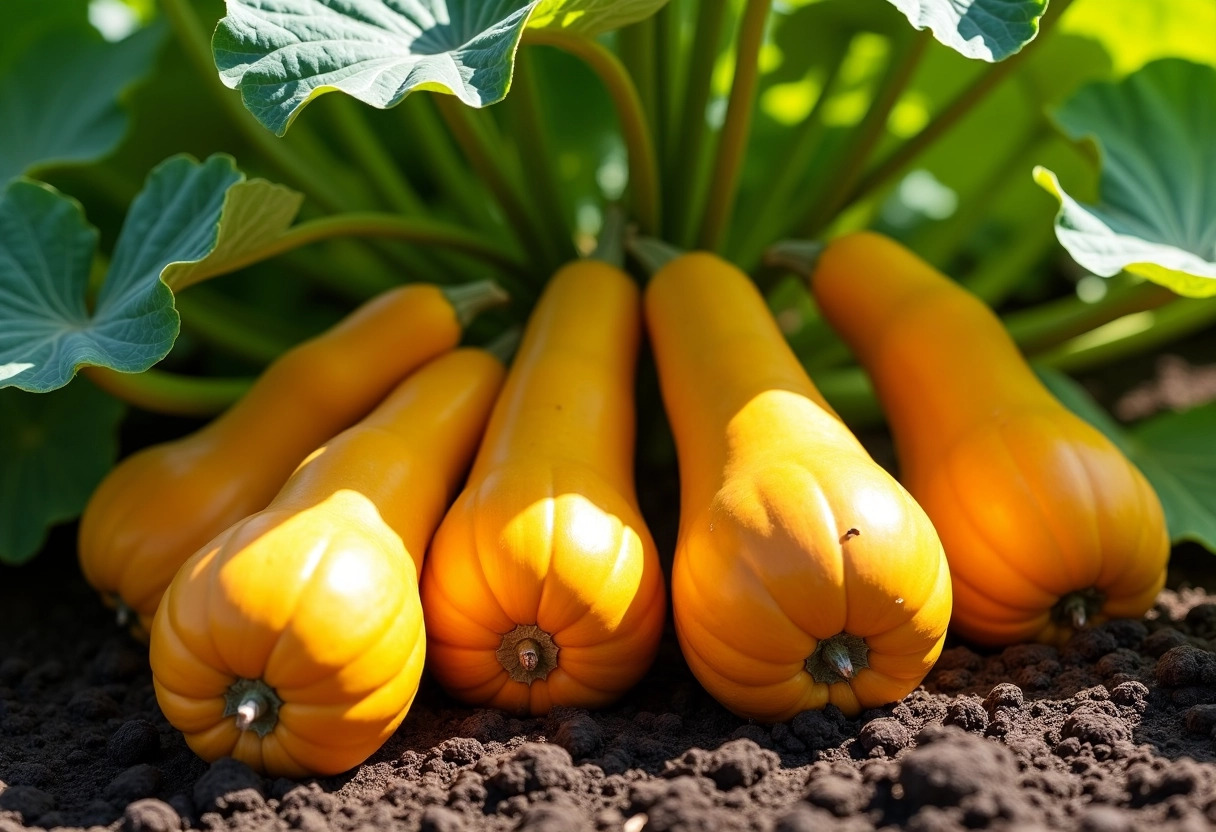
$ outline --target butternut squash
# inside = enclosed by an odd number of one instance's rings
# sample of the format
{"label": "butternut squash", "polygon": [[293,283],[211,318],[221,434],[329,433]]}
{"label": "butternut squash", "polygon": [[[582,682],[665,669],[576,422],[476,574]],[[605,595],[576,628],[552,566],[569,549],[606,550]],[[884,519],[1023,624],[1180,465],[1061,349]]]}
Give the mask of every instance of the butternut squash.
{"label": "butternut squash", "polygon": [[634,434],[633,382],[640,327],[639,291],[626,274],[602,262],[582,261],[565,266],[550,281],[533,313],[466,486],[436,533],[421,581],[431,672],[449,692],[468,703],[539,715],[556,706],[599,707],[617,698],[645,673],[656,651],[667,604],[656,549],[637,505],[632,470]]}
{"label": "butternut squash", "polygon": [[665,406],[676,438],[681,484],[680,520],[672,582],[675,628],[686,659],[701,684],[734,714],[767,722],[787,720],[803,710],[835,705],[847,714],[898,700],[916,687],[940,654],[951,607],[949,571],[932,524],[907,492],[873,460],[818,393],[785,341],[760,294],[745,274],[713,254],[694,253],[680,256],[657,271],[646,292],[645,309]]}
{"label": "butternut squash", "polygon": [[310,455],[267,508],[230,528],[188,560],[171,583],[152,624],[150,657],[158,703],[168,721],[185,734],[188,745],[204,759],[232,756],[271,776],[331,775],[357,765],[379,748],[404,717],[416,693],[424,662],[425,642],[417,582],[423,554],[475,450],[505,372],[500,362],[484,350],[461,349],[434,360],[403,382],[372,414]]}
{"label": "butternut squash", "polygon": [[371,410],[395,384],[426,361],[457,346],[464,326],[477,312],[505,296],[491,283],[479,283],[445,290],[423,283],[392,290],[369,302],[327,332],[288,351],[274,362],[239,402],[195,434],[139,451],[121,462],[96,489],[84,512],[79,531],[79,560],[86,578],[137,637],[144,639],[162,594],[183,562],[221,531],[267,505],[306,454]]}
{"label": "butternut squash", "polygon": [[1153,490],[1133,464],[1098,431],[1063,407],[1038,380],[997,318],[982,302],[895,242],[875,233],[856,233],[834,240],[821,255],[810,284],[820,307],[872,377],[896,441],[903,481],[925,508],[941,535],[950,564],[955,598],[953,626],[965,637],[984,644],[1006,644],[1030,640],[1059,644],[1081,627],[1115,617],[1138,617],[1151,607],[1164,582],[1169,546],[1162,508]]}

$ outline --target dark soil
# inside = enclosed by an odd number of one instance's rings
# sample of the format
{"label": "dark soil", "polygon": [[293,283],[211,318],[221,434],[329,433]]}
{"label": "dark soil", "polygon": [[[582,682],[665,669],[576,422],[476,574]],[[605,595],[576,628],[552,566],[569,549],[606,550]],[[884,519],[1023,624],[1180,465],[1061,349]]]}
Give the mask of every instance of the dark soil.
{"label": "dark soil", "polygon": [[[562,711],[543,719],[518,720],[495,712],[453,707],[428,679],[403,728],[371,761],[342,776],[304,783],[263,779],[232,759],[208,765],[194,757],[156,708],[144,649],[116,630],[70,558],[47,554],[28,569],[0,571],[0,832],[29,827],[104,827],[142,832],[189,828],[226,829],[590,830],[959,830],[963,829],[1206,830],[1216,825],[1216,653],[1216,596],[1190,586],[1177,571],[1147,621],[1118,621],[1078,636],[1062,650],[1031,644],[988,653],[951,645],[923,687],[898,704],[849,720],[833,709],[805,713],[788,723],[765,727],[733,717],[700,689],[669,636],[654,670],[625,701],[605,712]],[[1210,575],[1209,555],[1183,550],[1180,564]],[[67,532],[51,551],[71,551]]]}

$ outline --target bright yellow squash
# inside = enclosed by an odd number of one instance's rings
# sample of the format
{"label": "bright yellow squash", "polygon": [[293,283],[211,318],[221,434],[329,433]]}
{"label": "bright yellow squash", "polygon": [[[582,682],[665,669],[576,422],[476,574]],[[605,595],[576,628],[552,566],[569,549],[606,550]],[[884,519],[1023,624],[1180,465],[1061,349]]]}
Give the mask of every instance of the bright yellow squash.
{"label": "bright yellow squash", "polygon": [[266,370],[251,390],[233,407],[193,435],[141,450],[118,465],[94,492],[83,514],[79,535],[79,559],[86,578],[138,637],[144,638],[163,592],[182,563],[216,535],[239,520],[265,507],[306,454],[371,410],[395,384],[426,361],[458,345],[463,325],[479,310],[502,295],[492,284],[475,284],[446,291],[421,283],[389,291],[368,303],[327,332],[288,351]]}
{"label": "bright yellow squash", "polygon": [[645,296],[646,320],[660,376],[663,398],[677,443],[681,485],[681,509],[672,588],[677,635],[689,665],[706,689],[735,714],[767,722],[787,720],[803,710],[834,704],[847,714],[898,700],[917,686],[940,653],[951,605],[949,574],[941,546],[927,517],[903,488],[874,461],[821,397],[787,345],[765,303],[747,276],[715,255],[694,252],[670,262],[653,277]]}
{"label": "bright yellow squash", "polygon": [[467,703],[541,715],[554,706],[599,707],[616,699],[645,673],[655,655],[667,604],[655,547],[638,509],[633,481],[634,375],[640,328],[638,288],[622,271],[601,262],[583,261],[566,266],[553,277],[533,313],[465,489],[437,531],[421,582],[431,670],[444,687]]}
{"label": "bright yellow squash", "polygon": [[435,360],[404,381],[371,415],[309,456],[267,508],[227,530],[188,561],[173,580],[153,621],[150,657],[158,703],[168,721],[185,734],[189,747],[206,760],[232,755],[267,775],[293,777],[333,774],[355,766],[377,750],[400,723],[413,700],[424,664],[425,641],[417,581],[423,554],[474,453],[505,372],[499,360],[482,350],[460,349]]}
{"label": "bright yellow squash", "polygon": [[825,316],[849,344],[874,381],[896,441],[903,481],[929,513],[944,543],[953,577],[955,603],[953,625],[964,636],[984,644],[1007,644],[1030,640],[1061,644],[1078,627],[1116,617],[1139,617],[1150,608],[1163,584],[1169,546],[1162,508],[1151,486],[1129,460],[1098,431],[1063,407],[1036,378],[996,316],[982,302],[895,242],[875,233],[857,233],[833,241],[822,254],[812,279],[812,289]]}

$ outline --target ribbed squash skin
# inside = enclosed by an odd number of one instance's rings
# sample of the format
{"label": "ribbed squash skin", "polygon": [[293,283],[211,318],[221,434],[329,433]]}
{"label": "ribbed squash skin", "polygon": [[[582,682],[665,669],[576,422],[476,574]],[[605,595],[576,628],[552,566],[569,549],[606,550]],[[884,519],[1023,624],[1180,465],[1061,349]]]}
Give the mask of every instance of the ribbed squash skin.
{"label": "ribbed squash skin", "polygon": [[79,531],[79,562],[88,581],[110,605],[126,607],[138,618],[132,632],[144,639],[163,592],[182,563],[221,531],[267,505],[305,455],[368,412],[399,381],[424,362],[456,346],[462,334],[454,308],[438,287],[416,284],[388,292],[366,304],[329,331],[290,350],[273,363],[239,402],[199,431],[178,440],[146,448],[121,462],[95,491],[84,512]]}
{"label": "ribbed squash skin", "polygon": [[[150,658],[158,702],[168,721],[184,733],[189,746],[205,760],[232,755],[267,775],[294,777],[339,773],[363,761],[391,735],[412,703],[424,664],[425,641],[417,578],[424,552],[474,453],[505,372],[500,362],[484,351],[463,348],[435,360],[404,381],[371,415],[309,456],[269,506],[223,533],[184,564],[168,589],[152,626]],[[226,696],[239,680],[259,680],[282,700],[274,726],[266,733],[239,729]]]}
{"label": "ribbed squash skin", "polygon": [[1030,640],[1059,644],[1073,633],[1073,625],[1060,600],[1095,589],[1101,596],[1085,615],[1090,624],[1114,617],[1139,617],[1150,608],[1164,582],[1169,543],[1162,509],[1154,491],[1134,465],[1102,434],[1062,406],[1037,379],[996,317],[982,302],[898,244],[876,233],[857,233],[833,241],[822,255],[811,284],[823,312],[871,374],[895,438],[904,483],[929,513],[943,541],[954,581],[954,627],[963,635],[983,644],[1007,644]]}
{"label": "ribbed squash skin", "polygon": [[[466,486],[436,534],[421,580],[431,671],[449,692],[468,703],[539,715],[556,706],[599,707],[617,698],[643,675],[655,655],[665,613],[664,584],[654,545],[637,506],[632,471],[635,428],[633,385],[640,326],[639,292],[626,274],[606,264],[586,260],[563,267],[550,281],[530,320]],[[521,626],[539,627],[557,647],[556,665],[542,679],[533,674],[512,679],[497,653]]]}
{"label": "ribbed squash skin", "polygon": [[[940,653],[951,606],[949,574],[940,543],[929,520],[903,488],[876,463],[823,400],[786,343],[761,296],[746,275],[716,256],[695,252],[672,261],[655,275],[645,294],[646,321],[659,372],[663,398],[677,443],[681,484],[680,522],[672,585],[676,629],[684,655],[697,678],[714,697],[738,715],[767,722],[787,720],[802,711],[834,704],[847,714],[900,699],[918,685]],[[848,680],[839,675],[814,679],[805,662],[843,633],[864,640],[869,665]]]}

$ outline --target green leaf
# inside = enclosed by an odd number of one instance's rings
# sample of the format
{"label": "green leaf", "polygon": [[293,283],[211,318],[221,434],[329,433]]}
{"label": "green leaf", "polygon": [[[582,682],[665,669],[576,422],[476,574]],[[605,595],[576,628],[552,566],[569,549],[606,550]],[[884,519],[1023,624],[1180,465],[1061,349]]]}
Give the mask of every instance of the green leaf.
{"label": "green leaf", "polygon": [[509,89],[515,50],[537,0],[269,0],[227,0],[227,15],[220,22],[212,41],[216,64],[225,85],[240,89],[245,106],[266,127],[282,137],[300,111],[314,97],[337,89],[380,109],[394,106],[415,90],[452,93],[469,106],[482,107],[502,101]]}
{"label": "green leaf", "polygon": [[171,158],[154,170],[131,208],[114,249],[109,270],[91,313],[86,304],[86,290],[98,232],[87,224],[79,204],[48,187],[26,180],[15,180],[0,198],[0,313],[0,384],[41,393],[64,386],[83,365],[105,366],[123,372],[143,372],[168,354],[177,336],[179,323],[170,284],[181,286],[220,272],[258,242],[282,232],[299,206],[299,194],[258,181],[246,182],[230,157],[216,155],[201,164],[185,156]]}
{"label": "green leaf", "polygon": [[148,27],[115,44],[106,43],[91,29],[58,30],[33,44],[0,79],[0,183],[45,166],[92,161],[108,155],[118,144],[127,130],[127,117],[118,101],[123,91],[149,72],[164,35],[163,26]]}
{"label": "green leaf", "polygon": [[1037,35],[1040,19],[1047,6],[1047,0],[888,0],[906,16],[911,24],[919,31],[929,27],[937,40],[966,57],[991,62],[1000,61],[1019,51]]}
{"label": "green leaf", "polygon": [[1120,425],[1086,393],[1080,385],[1061,373],[1041,367],[1035,370],[1052,393],[1068,408],[1108,436],[1140,469],[1155,489],[1163,506],[1172,543],[1191,540],[1216,553],[1216,444],[1211,441],[1216,432],[1216,404],[1203,405],[1186,411],[1161,414],[1128,429]]}
{"label": "green leaf", "polygon": [[532,15],[528,25],[534,28],[560,28],[593,36],[645,20],[660,10],[669,0],[542,0]]}
{"label": "green leaf", "polygon": [[1083,205],[1064,192],[1055,174],[1043,167],[1035,168],[1035,181],[1059,199],[1061,207],[1056,219],[1056,236],[1077,262],[1096,274],[1109,277],[1125,269],[1190,297],[1216,296],[1216,117],[1216,69],[1173,58],[1152,63],[1118,83],[1094,83],[1081,89],[1053,115],[1061,128],[1072,140],[1091,139],[1102,157],[1098,205]]}
{"label": "green leaf", "polygon": [[50,526],[77,518],[91,494],[116,459],[118,448],[116,430],[124,412],[123,405],[84,380],[44,396],[13,390],[0,390],[0,434],[4,449],[4,464],[0,466],[0,544],[0,563],[19,564],[29,560],[39,551]]}
{"label": "green leaf", "polygon": [[0,72],[6,71],[10,63],[25,52],[29,45],[49,32],[75,26],[83,28],[89,26],[88,15],[89,0],[3,0],[0,4],[0,50]]}

